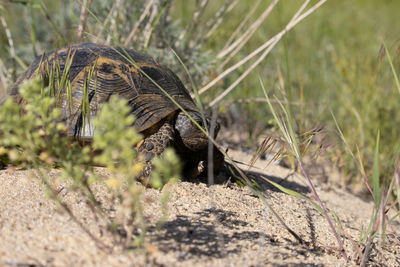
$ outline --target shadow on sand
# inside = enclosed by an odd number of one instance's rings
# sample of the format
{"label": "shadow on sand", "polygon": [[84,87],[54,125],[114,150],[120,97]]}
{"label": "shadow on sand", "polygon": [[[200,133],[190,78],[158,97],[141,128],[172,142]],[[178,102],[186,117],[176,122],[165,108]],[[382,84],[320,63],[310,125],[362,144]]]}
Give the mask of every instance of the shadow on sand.
{"label": "shadow on sand", "polygon": [[[300,254],[304,255],[316,250],[305,247],[294,241],[286,239],[282,241],[277,241],[272,234],[260,231],[248,230],[253,229],[246,221],[238,220],[239,216],[234,212],[228,211],[221,209],[211,208],[213,209],[206,209],[189,216],[183,215],[179,215],[173,220],[167,222],[158,230],[154,227],[149,230],[149,236],[151,241],[162,251],[166,253],[170,252],[174,252],[178,254],[178,259],[183,260],[205,256],[213,258],[224,258],[236,254],[241,254],[243,250],[250,249],[259,249],[261,253],[264,248],[273,246],[281,248],[279,252],[279,257],[292,257]],[[272,176],[267,177],[272,181],[278,183],[287,188],[303,193],[309,192],[308,188],[293,181]],[[252,171],[244,171],[248,178],[255,181],[264,190],[280,191],[273,186],[261,177],[266,175]],[[235,175],[226,171],[218,176],[216,182],[227,185],[232,184],[232,180]],[[292,266],[302,266],[302,263],[293,263]],[[267,263],[265,258],[260,259],[263,263]],[[204,179],[197,182],[207,182]],[[271,260],[275,256],[271,255]]]}

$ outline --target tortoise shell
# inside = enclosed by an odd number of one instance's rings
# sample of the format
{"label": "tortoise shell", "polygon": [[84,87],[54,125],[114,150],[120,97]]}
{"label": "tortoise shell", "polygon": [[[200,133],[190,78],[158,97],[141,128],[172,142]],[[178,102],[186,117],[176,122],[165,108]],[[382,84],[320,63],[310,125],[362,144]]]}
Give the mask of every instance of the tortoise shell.
{"label": "tortoise shell", "polygon": [[[87,43],[61,48],[38,57],[30,66],[11,89],[10,95],[19,98],[18,89],[23,81],[32,78],[38,74],[45,78],[54,77],[47,82],[53,83],[57,94],[61,96],[57,106],[63,111],[63,118],[67,123],[68,133],[76,137],[92,138],[94,129],[89,125],[83,132],[83,117],[82,107],[84,98],[88,97],[90,117],[95,116],[104,102],[108,101],[111,95],[117,94],[127,100],[136,118],[134,125],[139,132],[152,131],[151,129],[162,121],[168,118],[179,109],[167,95],[161,91],[157,84],[187,111],[199,112],[197,108],[189,94],[180,80],[169,68],[159,64],[150,56],[130,49]],[[54,76],[59,78],[64,75],[70,84],[71,92],[71,98],[67,97],[66,86],[57,86]],[[16,101],[24,101],[20,99]]]}

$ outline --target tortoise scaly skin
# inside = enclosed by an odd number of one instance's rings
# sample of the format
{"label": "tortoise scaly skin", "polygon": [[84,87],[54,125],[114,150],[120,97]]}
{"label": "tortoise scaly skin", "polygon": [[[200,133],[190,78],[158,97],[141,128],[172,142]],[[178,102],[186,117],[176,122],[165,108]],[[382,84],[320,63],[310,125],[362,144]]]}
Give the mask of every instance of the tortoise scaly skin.
{"label": "tortoise scaly skin", "polygon": [[[69,99],[65,87],[55,89],[59,98],[57,106],[63,113],[62,120],[66,123],[69,135],[79,140],[91,141],[94,129],[90,125],[84,124],[84,117],[82,109],[82,99],[86,89],[89,102],[89,112],[91,119],[95,116],[103,104],[109,100],[112,95],[117,95],[127,100],[132,113],[136,118],[133,126],[145,137],[138,148],[145,156],[148,166],[145,175],[148,175],[151,168],[150,162],[153,157],[161,155],[166,147],[173,146],[184,163],[184,177],[191,178],[198,176],[205,168],[207,160],[208,138],[154,83],[158,84],[162,88],[191,115],[198,124],[209,129],[210,125],[210,118],[206,116],[206,125],[203,125],[203,120],[201,114],[180,79],[168,68],[157,63],[154,59],[147,55],[133,50],[88,43],[75,45],[58,49],[38,57],[20,77],[11,89],[10,95],[19,103],[23,105],[24,101],[19,94],[19,88],[22,82],[38,75],[49,80],[48,73],[55,70],[59,77],[66,76],[71,85],[71,99]],[[224,158],[221,152],[214,147],[213,171],[218,172],[223,166]],[[215,136],[220,128],[217,122],[214,130]],[[146,77],[143,72],[147,74],[153,81]],[[88,78],[91,72],[94,77]]]}

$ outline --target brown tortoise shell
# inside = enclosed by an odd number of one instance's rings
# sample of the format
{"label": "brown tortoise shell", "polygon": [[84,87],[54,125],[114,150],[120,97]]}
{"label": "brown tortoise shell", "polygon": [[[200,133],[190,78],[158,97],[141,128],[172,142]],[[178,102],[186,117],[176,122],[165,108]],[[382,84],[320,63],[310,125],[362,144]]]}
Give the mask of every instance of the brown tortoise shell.
{"label": "brown tortoise shell", "polygon": [[[172,118],[174,113],[179,109],[155,84],[142,73],[143,71],[152,79],[186,110],[191,111],[198,111],[191,97],[178,77],[168,68],[157,63],[154,59],[147,55],[130,49],[87,43],[61,48],[38,57],[18,80],[11,90],[10,95],[16,98],[18,102],[22,102],[18,92],[19,87],[23,81],[32,78],[38,74],[43,75],[54,67],[59,68],[60,77],[65,69],[70,64],[68,75],[71,84],[72,100],[67,100],[66,88],[61,88],[61,97],[58,106],[63,111],[69,134],[78,137],[92,138],[93,129],[85,129],[85,133],[82,133],[83,120],[82,109],[82,99],[84,95],[84,85],[87,81],[88,74],[94,65],[94,74],[87,87],[87,94],[89,102],[89,110],[91,118],[96,114],[104,102],[107,102],[111,95],[117,94],[127,100],[136,118],[134,125],[139,132],[154,132],[161,126],[160,122]],[[135,62],[135,67],[131,61]]]}

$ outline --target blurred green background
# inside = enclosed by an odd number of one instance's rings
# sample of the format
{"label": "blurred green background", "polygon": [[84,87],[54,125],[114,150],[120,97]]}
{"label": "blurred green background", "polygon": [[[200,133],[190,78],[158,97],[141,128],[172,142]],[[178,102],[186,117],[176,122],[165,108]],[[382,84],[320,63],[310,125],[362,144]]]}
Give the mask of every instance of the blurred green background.
{"label": "blurred green background", "polygon": [[[219,104],[221,117],[230,117],[236,124],[241,133],[249,134],[245,146],[258,147],[257,139],[273,126],[268,108],[264,100],[259,80],[260,76],[269,93],[282,96],[284,90],[298,132],[302,133],[317,126],[323,126],[328,136],[327,143],[331,145],[330,154],[344,170],[346,183],[358,182],[355,165],[345,151],[343,144],[338,137],[331,113],[335,116],[353,152],[358,147],[367,172],[371,172],[377,132],[381,134],[380,158],[383,180],[392,177],[400,146],[400,119],[398,115],[400,95],[395,86],[393,76],[382,45],[386,44],[392,57],[395,68],[399,72],[399,42],[400,30],[397,26],[400,0],[329,0],[282,38],[268,57],[227,96]],[[296,0],[281,0],[248,42],[225,67],[218,68],[224,59],[216,58],[232,34],[258,2],[258,0],[234,1],[213,0],[208,3],[198,22],[192,24],[194,14],[203,1],[172,0],[168,1],[155,0],[153,4],[156,20],[149,24],[145,19],[132,39],[127,42],[128,35],[145,10],[150,1],[119,0],[115,1],[91,0],[85,32],[80,40],[77,34],[81,22],[80,15],[84,1],[22,0],[0,0],[0,11],[2,22],[0,26],[0,91],[2,95],[35,57],[46,51],[80,41],[98,42],[144,50],[172,68],[191,88],[187,73],[169,48],[173,48],[187,67],[196,85],[200,88],[224,70],[243,58],[282,29],[304,1]],[[249,67],[247,63],[223,79],[202,96],[204,102],[210,102],[239,77]],[[236,2],[235,6],[221,16],[222,22],[209,37],[205,38],[207,32],[218,20],[213,19],[221,8]],[[257,9],[249,19],[243,31],[250,26],[272,1],[261,1]],[[309,7],[319,1],[310,1]],[[180,40],[180,35],[186,31],[186,35]],[[147,34],[150,28],[152,32],[149,39]],[[14,46],[10,48],[10,35]]]}

